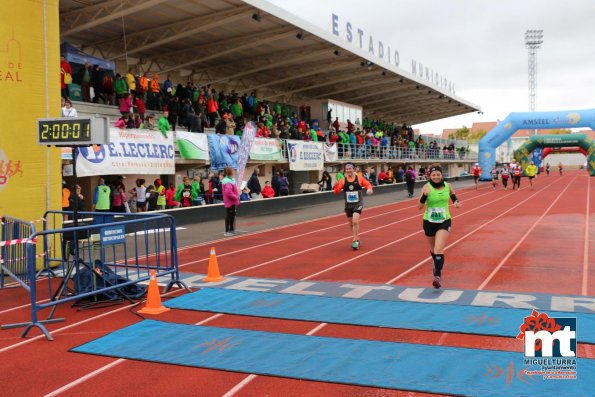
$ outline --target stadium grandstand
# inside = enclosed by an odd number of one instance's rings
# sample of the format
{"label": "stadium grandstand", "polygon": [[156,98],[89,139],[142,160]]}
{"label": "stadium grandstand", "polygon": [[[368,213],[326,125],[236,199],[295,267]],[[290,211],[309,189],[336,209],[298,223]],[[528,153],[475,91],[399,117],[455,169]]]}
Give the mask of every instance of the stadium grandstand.
{"label": "stadium grandstand", "polygon": [[[435,161],[444,162],[447,175],[458,175],[478,159],[464,140],[422,137],[411,129],[411,125],[480,110],[477,106],[458,97],[445,85],[440,86],[427,80],[423,68],[419,74],[413,74],[299,18],[265,1],[179,1],[174,4],[164,1],[151,1],[119,3],[62,1],[60,5],[60,36],[63,52],[72,69],[73,80],[67,93],[80,116],[100,114],[110,117],[113,126],[121,117],[123,127],[146,127],[149,114],[158,119],[166,109],[170,125],[177,130],[212,133],[225,116],[228,134],[240,135],[246,120],[260,122],[257,136],[276,140],[280,152],[277,158],[250,156],[246,170],[248,174],[258,166],[262,181],[271,179],[276,169],[289,171],[290,193],[298,193],[303,185],[319,181],[320,172],[292,171],[289,166],[285,140],[324,141],[334,145],[323,167],[334,175],[345,161],[352,161],[364,168],[398,168],[410,164],[415,167]],[[209,159],[188,158],[176,151],[175,176],[161,171],[159,175],[127,174],[131,178],[153,179],[159,176],[168,183],[179,184],[184,176],[202,175],[206,179],[211,164]],[[82,178],[79,182],[87,192],[91,190],[96,178]],[[121,106],[121,101],[131,91],[131,107]],[[159,24],[146,16],[159,14]],[[69,153],[64,154],[64,165],[70,165]],[[127,118],[127,112],[141,113],[135,117]],[[240,112],[233,108],[236,103],[242,106]],[[211,106],[211,96],[218,103]],[[159,89],[152,89],[154,80]]]}

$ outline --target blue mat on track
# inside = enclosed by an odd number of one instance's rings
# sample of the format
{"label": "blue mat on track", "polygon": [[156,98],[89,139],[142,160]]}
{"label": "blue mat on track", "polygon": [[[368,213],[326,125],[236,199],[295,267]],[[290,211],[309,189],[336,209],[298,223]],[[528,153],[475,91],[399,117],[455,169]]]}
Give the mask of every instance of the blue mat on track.
{"label": "blue mat on track", "polygon": [[543,380],[540,376],[523,374],[524,365],[522,353],[349,339],[345,339],[190,325],[145,320],[73,349],[72,351],[107,356],[197,367],[336,383],[447,394],[481,396],[528,396],[543,395],[592,396],[595,380],[595,360],[577,359],[577,380]]}
{"label": "blue mat on track", "polygon": [[[285,319],[392,328],[451,332],[495,336],[516,337],[525,318],[531,315],[531,310],[469,306],[441,305],[423,303],[327,297],[220,289],[204,289],[166,301],[164,305],[171,308]],[[548,312],[549,317],[577,317],[577,342],[595,344],[595,315],[582,313]]]}

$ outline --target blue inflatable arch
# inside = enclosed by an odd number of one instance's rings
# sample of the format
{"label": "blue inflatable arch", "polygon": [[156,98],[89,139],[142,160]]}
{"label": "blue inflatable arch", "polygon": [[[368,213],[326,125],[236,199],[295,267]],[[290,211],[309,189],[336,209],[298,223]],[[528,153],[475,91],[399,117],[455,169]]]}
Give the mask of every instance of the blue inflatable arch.
{"label": "blue inflatable arch", "polygon": [[[513,112],[480,140],[479,145],[479,164],[482,169],[481,180],[491,180],[490,172],[496,161],[496,149],[509,138],[518,130],[523,129],[558,129],[567,128],[588,127],[595,130],[595,109],[588,109],[586,110],[558,111],[550,112]],[[586,156],[592,155],[595,150],[595,143],[591,142],[591,152]],[[541,161],[541,153],[539,153],[539,159],[535,158],[537,166]],[[592,170],[593,165],[589,164]]]}

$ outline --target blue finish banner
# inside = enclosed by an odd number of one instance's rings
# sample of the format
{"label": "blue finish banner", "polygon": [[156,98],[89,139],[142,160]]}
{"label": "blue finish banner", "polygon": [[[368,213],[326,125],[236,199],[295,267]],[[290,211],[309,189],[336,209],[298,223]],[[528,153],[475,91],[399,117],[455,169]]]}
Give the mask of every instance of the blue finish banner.
{"label": "blue finish banner", "polygon": [[240,144],[240,137],[231,135],[208,134],[209,155],[210,157],[212,170],[222,170],[228,166],[237,169]]}
{"label": "blue finish banner", "polygon": [[453,395],[491,397],[512,396],[587,396],[593,394],[592,386],[595,381],[595,360],[577,358],[577,378],[568,380],[546,380],[541,376],[531,374],[539,365],[525,360],[522,352],[516,352],[437,346],[358,339],[349,339],[180,324],[149,320],[145,320],[73,349],[76,352],[196,367],[309,380]]}

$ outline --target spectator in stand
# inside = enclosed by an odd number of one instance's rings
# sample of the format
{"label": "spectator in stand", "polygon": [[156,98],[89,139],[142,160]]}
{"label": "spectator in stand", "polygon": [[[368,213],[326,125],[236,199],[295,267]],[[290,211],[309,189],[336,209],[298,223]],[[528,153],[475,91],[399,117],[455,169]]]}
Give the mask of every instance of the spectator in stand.
{"label": "spectator in stand", "polygon": [[60,56],[61,88],[61,95],[65,98],[69,98],[69,86],[72,82],[72,70],[71,66],[68,62],[63,55]]}
{"label": "spectator in stand", "polygon": [[117,100],[119,105],[121,99],[126,97],[128,93],[128,87],[125,78],[124,78],[118,73],[116,76],[114,83],[114,87],[116,95]]}
{"label": "spectator in stand", "polygon": [[133,98],[136,96],[136,80],[133,68],[129,68],[129,69],[125,77],[128,88],[129,91]]}
{"label": "spectator in stand", "polygon": [[142,76],[139,79],[139,83],[137,87],[137,97],[141,97],[146,104],[146,96],[149,86],[149,81],[147,77],[147,73],[145,71]]}
{"label": "spectator in stand", "polygon": [[90,86],[92,87],[94,92],[94,96],[91,100],[95,103],[99,103],[99,99],[102,99],[102,101],[106,101],[104,94],[103,79],[103,75],[99,68],[99,65],[93,65],[91,76]]}
{"label": "spectator in stand", "polygon": [[268,128],[261,122],[259,122],[257,126],[256,137],[270,138],[270,132]]}
{"label": "spectator in stand", "polygon": [[243,108],[241,102],[241,101],[239,98],[235,100],[235,101],[231,107],[231,113],[232,113],[234,117],[239,118],[243,117],[243,112],[244,114]]}
{"label": "spectator in stand", "polygon": [[243,187],[242,192],[240,196],[240,200],[241,202],[250,201],[249,189],[245,186],[244,181],[242,185]]}
{"label": "spectator in stand", "polygon": [[159,195],[155,190],[154,186],[150,184],[147,188],[146,199],[147,203],[148,211],[153,211],[157,210],[157,201],[159,197]]}
{"label": "spectator in stand", "polygon": [[136,181],[136,186],[128,192],[136,198],[136,208],[137,212],[146,212],[146,193],[145,180],[139,177]]}
{"label": "spectator in stand", "polygon": [[236,124],[234,121],[233,116],[231,113],[224,113],[223,115],[223,119],[226,125],[226,128],[225,133],[228,135],[234,135]]}
{"label": "spectator in stand", "polygon": [[169,104],[171,99],[173,96],[173,84],[171,80],[171,76],[167,74],[167,77],[163,84],[164,100],[165,104]]}
{"label": "spectator in stand", "polygon": [[197,193],[197,197],[193,198],[192,206],[193,205],[205,205],[205,201],[202,192],[203,189],[202,186],[200,175],[196,174],[193,176],[192,187]]}
{"label": "spectator in stand", "polygon": [[82,98],[84,102],[91,102],[90,92],[91,82],[92,71],[91,67],[87,61],[85,61],[82,69],[80,77],[81,85],[81,90]]}
{"label": "spectator in stand", "polygon": [[62,117],[78,117],[78,115],[76,109],[72,107],[72,104],[69,98],[64,101],[64,106],[62,109]]}
{"label": "spectator in stand", "polygon": [[353,123],[348,119],[347,122],[347,131],[349,132],[353,132],[355,129],[355,127]]}
{"label": "spectator in stand", "polygon": [[321,178],[318,182],[321,191],[331,191],[332,189],[332,179],[330,175],[327,171],[323,171]]}
{"label": "spectator in stand", "polygon": [[145,118],[145,111],[146,113],[145,103],[141,95],[138,95],[135,100],[134,103],[137,112],[140,117],[140,121],[143,122]]}
{"label": "spectator in stand", "polygon": [[165,186],[162,185],[162,183],[161,179],[157,178],[154,182],[155,186],[155,190],[158,194],[157,202],[156,203],[157,207],[156,208],[157,210],[161,210],[165,209],[166,202],[165,197]]}
{"label": "spectator in stand", "polygon": [[212,89],[212,94],[210,98],[207,102],[207,109],[209,120],[209,125],[210,127],[214,127],[217,119],[219,115],[218,114],[218,109],[219,107],[216,99],[215,98],[216,91]]}
{"label": "spectator in stand", "polygon": [[337,116],[335,120],[333,123],[333,127],[337,133],[338,133],[340,126],[340,124]]}
{"label": "spectator in stand", "polygon": [[151,113],[150,113],[143,124],[143,128],[149,130],[154,130],[157,128],[155,122],[155,114]]}
{"label": "spectator in stand", "polygon": [[177,96],[169,100],[168,105],[168,122],[170,123],[171,129],[172,131],[176,131],[176,124],[178,121],[178,115],[180,111],[180,109],[179,100]]}
{"label": "spectator in stand", "polygon": [[151,101],[151,105],[150,109],[155,110],[159,110],[161,109],[160,98],[161,100],[161,95],[159,83],[159,78],[158,74],[153,74],[152,78],[150,82]]}
{"label": "spectator in stand", "polygon": [[405,173],[405,179],[407,187],[408,195],[409,198],[413,197],[415,184],[416,176],[415,172],[412,166],[409,166],[406,172]]}
{"label": "spectator in stand", "polygon": [[113,105],[115,104],[114,95],[115,95],[114,88],[114,80],[112,76],[108,71],[104,76],[103,79],[103,85],[104,99],[105,103],[109,105]]}
{"label": "spectator in stand", "polygon": [[128,93],[124,93],[122,97],[119,100],[119,109],[122,116],[127,116],[132,112],[133,108],[132,95]]}
{"label": "spectator in stand", "polygon": [[198,199],[199,193],[196,188],[191,182],[190,178],[187,176],[183,178],[183,182],[179,185],[175,194],[174,199],[179,202],[181,207],[191,207],[194,200]]}
{"label": "spectator in stand", "polygon": [[333,109],[331,108],[329,108],[327,112],[327,119],[328,126],[327,128],[330,132],[332,125],[332,113]]}
{"label": "spectator in stand", "polygon": [[167,137],[167,133],[170,129],[170,125],[168,119],[169,113],[166,109],[163,113],[162,117],[159,119],[158,124],[158,128],[165,137]]}
{"label": "spectator in stand", "polygon": [[126,116],[123,116],[123,118],[125,117],[126,128],[129,129],[133,129],[137,128],[136,120],[133,113],[129,112]]}
{"label": "spectator in stand", "polygon": [[[64,179],[62,182],[62,211],[71,211],[72,209],[70,202],[71,192],[69,188],[67,187],[66,182]],[[69,219],[69,215],[64,213],[63,217],[64,221]]]}
{"label": "spectator in stand", "polygon": [[259,180],[258,176],[259,174],[259,167],[255,168],[247,184],[247,186],[250,191],[250,192],[252,199],[258,199],[260,196],[262,189]]}
{"label": "spectator in stand", "polygon": [[275,197],[275,192],[271,186],[271,182],[269,181],[265,181],[265,187],[263,188],[261,193],[264,198],[270,198]]}
{"label": "spectator in stand", "polygon": [[126,195],[123,189],[121,184],[115,183],[111,188],[111,209],[110,207],[111,212],[115,212],[124,213],[126,212],[125,205],[126,199]]}
{"label": "spectator in stand", "polygon": [[166,209],[178,208],[181,204],[179,202],[175,200],[176,190],[175,185],[173,184],[169,184],[169,186],[167,190],[166,191]]}
{"label": "spectator in stand", "polygon": [[399,166],[396,175],[396,181],[397,183],[401,183],[404,182],[405,178],[405,173],[403,169],[403,167]]}

